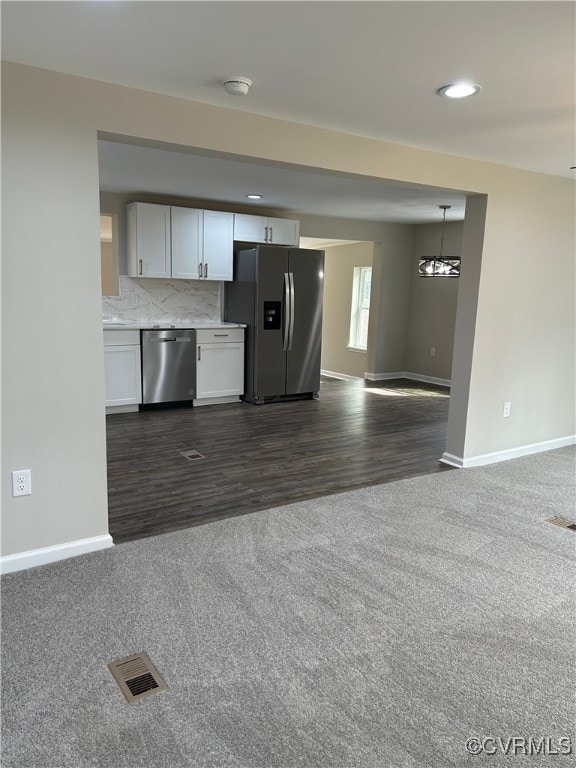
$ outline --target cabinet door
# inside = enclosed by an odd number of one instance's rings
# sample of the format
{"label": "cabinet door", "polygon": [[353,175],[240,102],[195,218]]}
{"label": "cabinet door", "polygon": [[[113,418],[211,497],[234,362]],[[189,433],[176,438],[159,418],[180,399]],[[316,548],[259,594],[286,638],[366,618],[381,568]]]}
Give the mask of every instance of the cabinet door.
{"label": "cabinet door", "polygon": [[233,277],[233,248],[234,214],[225,212],[205,210],[203,214],[203,273],[205,279],[220,281],[231,281]]}
{"label": "cabinet door", "polygon": [[104,348],[105,372],[105,406],[115,406],[139,404],[142,402],[141,389],[141,376],[140,345],[117,345]]}
{"label": "cabinet door", "polygon": [[281,245],[288,245],[298,247],[299,243],[299,221],[295,220],[275,218],[268,218],[268,224],[269,228],[268,233],[270,243]]}
{"label": "cabinet door", "polygon": [[128,205],[128,231],[129,275],[133,277],[142,277],[171,278],[170,210],[169,206],[144,203],[133,203]]}
{"label": "cabinet door", "polygon": [[171,213],[172,272],[172,278],[185,279],[203,279],[202,268],[202,242],[203,214],[202,210],[171,206]]}
{"label": "cabinet door", "polygon": [[242,214],[234,214],[234,240],[247,242],[260,243],[266,243],[268,222],[268,217]]}
{"label": "cabinet door", "polygon": [[244,380],[244,343],[210,343],[197,345],[197,399],[232,396],[243,394]]}

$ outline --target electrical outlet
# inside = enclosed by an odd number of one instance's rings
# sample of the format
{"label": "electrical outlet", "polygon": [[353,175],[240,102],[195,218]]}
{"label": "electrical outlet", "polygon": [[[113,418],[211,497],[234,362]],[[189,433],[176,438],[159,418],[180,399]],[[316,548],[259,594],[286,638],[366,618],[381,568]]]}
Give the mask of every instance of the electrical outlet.
{"label": "electrical outlet", "polygon": [[137,294],[128,294],[123,297],[124,302],[127,307],[135,308],[139,306],[139,298]]}
{"label": "electrical outlet", "polygon": [[431,357],[435,357],[436,355],[436,348],[434,347],[430,347],[430,355]]}
{"label": "electrical outlet", "polygon": [[509,401],[505,401],[503,407],[503,411],[502,415],[504,419],[510,416],[511,410],[511,402]]}
{"label": "electrical outlet", "polygon": [[31,469],[25,469],[12,472],[12,492],[14,497],[18,496],[29,495],[31,494]]}

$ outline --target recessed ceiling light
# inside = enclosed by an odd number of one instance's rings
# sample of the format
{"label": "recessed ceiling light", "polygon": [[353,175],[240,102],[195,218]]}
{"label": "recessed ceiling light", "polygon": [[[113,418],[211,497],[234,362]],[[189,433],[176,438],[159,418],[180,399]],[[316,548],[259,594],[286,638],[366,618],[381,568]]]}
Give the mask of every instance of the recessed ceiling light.
{"label": "recessed ceiling light", "polygon": [[247,194],[246,197],[250,199],[262,199],[262,195],[258,194]]}
{"label": "recessed ceiling light", "polygon": [[438,95],[454,99],[464,98],[476,94],[481,90],[481,86],[468,82],[462,81],[446,85],[437,90]]}

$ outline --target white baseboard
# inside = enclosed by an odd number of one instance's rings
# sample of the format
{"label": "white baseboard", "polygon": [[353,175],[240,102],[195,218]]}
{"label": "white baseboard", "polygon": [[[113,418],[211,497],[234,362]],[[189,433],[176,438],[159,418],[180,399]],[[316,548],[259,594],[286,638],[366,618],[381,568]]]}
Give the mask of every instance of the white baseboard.
{"label": "white baseboard", "polygon": [[576,444],[576,435],[571,435],[565,437],[522,446],[515,448],[466,458],[458,457],[445,452],[440,460],[443,463],[460,468],[466,468],[482,466],[490,464],[497,463],[524,456],[556,449]]}
{"label": "white baseboard", "polygon": [[369,381],[379,381],[395,379],[401,378],[405,378],[405,372],[377,373],[365,372],[364,378]]}
{"label": "white baseboard", "polygon": [[380,381],[403,378],[410,380],[428,383],[449,387],[451,386],[451,380],[403,371],[402,372],[382,373],[371,373],[367,372],[363,375],[365,379],[371,381]]}
{"label": "white baseboard", "polygon": [[139,406],[137,405],[131,404],[129,405],[107,406],[105,410],[106,414],[108,415],[116,413],[120,413],[139,412]]}
{"label": "white baseboard", "polygon": [[224,404],[237,402],[241,402],[239,395],[234,395],[232,396],[227,396],[208,398],[202,398],[193,400],[193,407],[198,407],[210,405],[220,404]]}
{"label": "white baseboard", "polygon": [[442,378],[435,377],[408,372],[405,372],[404,377],[411,380],[434,384],[441,386],[450,387],[451,385],[451,380]]}
{"label": "white baseboard", "polygon": [[464,460],[460,457],[455,456],[449,453],[445,452],[440,459],[440,462],[444,463],[454,467],[460,468],[464,468]]}
{"label": "white baseboard", "polygon": [[7,555],[0,558],[0,573],[4,574],[31,568],[103,549],[114,546],[112,537],[107,534],[100,536],[73,541],[58,545]]}
{"label": "white baseboard", "polygon": [[361,380],[361,377],[357,377],[345,374],[335,372],[326,370],[321,370],[321,375],[326,377],[340,380],[353,381]]}

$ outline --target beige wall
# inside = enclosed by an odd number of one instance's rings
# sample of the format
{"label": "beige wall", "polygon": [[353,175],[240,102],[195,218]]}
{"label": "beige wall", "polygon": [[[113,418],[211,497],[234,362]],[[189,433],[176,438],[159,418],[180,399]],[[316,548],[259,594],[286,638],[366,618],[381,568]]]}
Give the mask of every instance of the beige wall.
{"label": "beige wall", "polygon": [[[448,452],[465,457],[562,438],[574,433],[574,185],[571,181],[324,130],[16,65],[3,67],[2,103],[3,405],[3,554],[15,553],[107,533],[103,354],[101,322],[97,131],[280,162],[479,193],[469,198],[463,234],[463,274],[460,282],[453,366]],[[33,496],[12,499],[9,488],[10,470],[31,467]],[[512,419],[501,419],[502,401],[512,400]],[[54,302],[65,290],[71,301]],[[542,270],[542,257],[548,260],[549,269]]]}
{"label": "beige wall", "polygon": [[101,274],[102,296],[117,296],[119,293],[119,270],[116,255],[116,251],[114,243],[107,241],[101,241]]}
{"label": "beige wall", "polygon": [[[411,260],[411,288],[409,317],[407,337],[405,371],[412,373],[448,380],[451,378],[452,361],[458,292],[460,280],[455,278],[421,278],[418,273],[418,260],[425,257],[438,254],[441,234],[441,224],[415,226],[416,232],[414,254]],[[463,224],[459,222],[446,224],[443,254],[448,257],[461,255],[461,248]],[[435,347],[436,356],[432,357],[430,353],[430,347]]]}
{"label": "beige wall", "polygon": [[364,242],[337,246],[325,249],[323,330],[322,335],[322,370],[363,378],[367,367],[367,352],[348,348],[349,340],[354,267],[372,267],[374,244],[370,242]]}
{"label": "beige wall", "polygon": [[[97,181],[98,173],[95,130],[89,130],[75,94],[67,105],[63,95],[44,90],[42,82],[24,83],[18,77],[3,81],[2,168],[2,400],[2,554],[14,553],[107,534],[108,529],[104,410],[102,404],[104,386],[101,311],[100,229]],[[32,472],[32,495],[14,499],[10,492],[10,471],[29,467]]]}
{"label": "beige wall", "polygon": [[[533,183],[504,173],[498,190],[488,196],[487,200],[475,334],[470,367],[471,382],[464,449],[464,455],[474,456],[574,434],[575,378],[575,289],[574,184],[546,176],[536,176]],[[463,261],[460,281],[452,380],[459,376],[459,333],[465,334],[466,322],[461,317],[467,303],[474,304],[467,295],[478,264],[473,252],[478,213],[472,206],[482,207],[483,202],[470,198],[467,203],[466,222],[463,233]],[[502,419],[502,406],[505,401],[512,401],[512,418]]]}
{"label": "beige wall", "polygon": [[391,224],[386,222],[377,222],[366,220],[325,217],[298,214],[298,218],[300,222],[300,235],[304,237],[317,237],[321,238],[368,242],[388,241],[390,239],[393,244],[396,237],[399,229],[406,225]]}
{"label": "beige wall", "polygon": [[[384,242],[350,244],[326,249],[325,292],[322,368],[329,371],[357,377],[372,374],[411,373],[434,378],[450,380],[451,372],[459,279],[423,279],[418,276],[418,259],[438,252],[441,230],[441,224],[427,225],[388,225]],[[373,299],[368,350],[364,353],[347,349],[348,340],[353,272],[355,266],[371,265],[375,264],[373,279]],[[446,224],[444,253],[448,256],[461,254],[463,222]],[[436,347],[436,357],[430,357],[430,346]]]}
{"label": "beige wall", "polygon": [[[370,374],[410,373],[449,380],[451,373],[458,289],[459,281],[454,279],[423,279],[418,276],[418,258],[438,252],[441,225],[420,225],[388,225],[384,242],[349,244],[326,249],[322,368],[328,371],[358,377]],[[353,269],[358,266],[373,266],[372,301],[368,350],[361,352],[348,349]],[[460,255],[463,223],[446,224],[444,254]],[[430,357],[430,346],[436,346],[436,357]]]}
{"label": "beige wall", "polygon": [[369,328],[369,356],[367,372],[376,376],[383,374],[398,373],[405,370],[405,355],[408,321],[410,290],[410,270],[413,251],[414,226],[396,225],[384,242],[379,243],[375,250],[372,280],[373,284]]}

